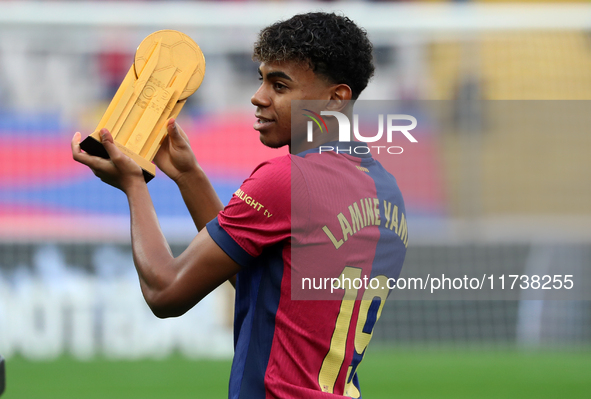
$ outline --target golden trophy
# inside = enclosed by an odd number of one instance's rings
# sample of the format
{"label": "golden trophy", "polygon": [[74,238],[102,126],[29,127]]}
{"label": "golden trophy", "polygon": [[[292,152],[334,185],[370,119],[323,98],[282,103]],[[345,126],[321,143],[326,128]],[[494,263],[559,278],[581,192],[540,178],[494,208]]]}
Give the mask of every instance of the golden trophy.
{"label": "golden trophy", "polygon": [[94,132],[81,143],[81,148],[89,154],[109,158],[101,142],[98,134],[103,127],[111,132],[116,146],[138,163],[143,170],[146,183],[155,176],[155,166],[152,161],[167,133],[166,122],[172,117],[176,118],[189,96],[197,90],[203,81],[205,69],[205,59],[199,47],[189,36],[174,30],[162,30],[153,33],[146,37],[137,48],[134,62],[116,93]]}

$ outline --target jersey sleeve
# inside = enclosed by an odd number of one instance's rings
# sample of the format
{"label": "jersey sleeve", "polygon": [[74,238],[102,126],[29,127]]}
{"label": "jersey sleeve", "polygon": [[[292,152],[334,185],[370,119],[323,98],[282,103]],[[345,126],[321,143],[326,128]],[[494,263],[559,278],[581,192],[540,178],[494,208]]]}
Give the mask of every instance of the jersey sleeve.
{"label": "jersey sleeve", "polygon": [[261,163],[233,195],[227,206],[219,213],[217,217],[207,224],[208,233],[217,244],[235,261],[245,268],[268,247],[275,245],[290,238],[291,234],[291,213],[290,156],[284,156]]}

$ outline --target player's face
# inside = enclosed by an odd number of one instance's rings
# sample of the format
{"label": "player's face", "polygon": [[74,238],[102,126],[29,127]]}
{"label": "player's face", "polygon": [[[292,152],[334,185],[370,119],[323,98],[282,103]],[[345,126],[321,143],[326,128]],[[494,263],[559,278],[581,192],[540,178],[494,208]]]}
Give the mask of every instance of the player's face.
{"label": "player's face", "polygon": [[306,63],[289,61],[281,62],[264,62],[260,64],[259,69],[261,85],[251,99],[252,104],[256,106],[255,115],[257,119],[253,127],[260,133],[260,140],[264,145],[275,148],[290,144],[291,136],[291,100],[315,100],[330,99],[331,94],[330,90],[332,86],[324,79],[316,75]]}

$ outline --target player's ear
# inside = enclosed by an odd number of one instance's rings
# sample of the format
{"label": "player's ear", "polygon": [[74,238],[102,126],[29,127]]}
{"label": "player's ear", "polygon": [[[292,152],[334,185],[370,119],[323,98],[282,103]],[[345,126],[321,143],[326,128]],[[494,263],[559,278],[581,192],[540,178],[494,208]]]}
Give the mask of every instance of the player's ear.
{"label": "player's ear", "polygon": [[344,84],[339,84],[331,87],[331,97],[329,102],[327,106],[327,110],[336,111],[342,111],[348,104],[352,97],[352,90],[348,85]]}

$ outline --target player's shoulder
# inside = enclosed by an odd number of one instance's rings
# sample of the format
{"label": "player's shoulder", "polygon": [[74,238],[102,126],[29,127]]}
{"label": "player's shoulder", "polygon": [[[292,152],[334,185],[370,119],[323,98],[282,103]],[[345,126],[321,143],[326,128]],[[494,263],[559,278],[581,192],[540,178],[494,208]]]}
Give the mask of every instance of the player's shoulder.
{"label": "player's shoulder", "polygon": [[256,166],[250,176],[260,173],[269,173],[285,171],[289,171],[291,166],[291,155],[289,154],[276,157],[266,160],[262,162]]}
{"label": "player's shoulder", "polygon": [[290,195],[291,181],[291,177],[290,154],[269,159],[256,166],[251,174],[244,182],[242,186],[242,190],[248,190],[260,196],[271,197],[284,197]]}
{"label": "player's shoulder", "polygon": [[279,189],[282,188],[289,188],[291,177],[291,155],[285,155],[269,159],[256,166],[248,179],[246,179],[245,183],[249,181],[264,181],[266,186],[273,186]]}

